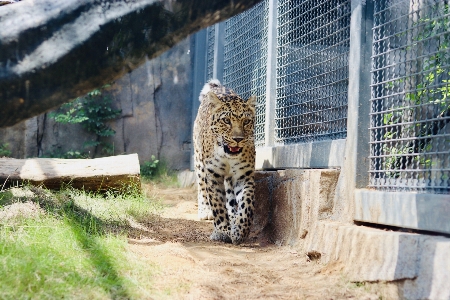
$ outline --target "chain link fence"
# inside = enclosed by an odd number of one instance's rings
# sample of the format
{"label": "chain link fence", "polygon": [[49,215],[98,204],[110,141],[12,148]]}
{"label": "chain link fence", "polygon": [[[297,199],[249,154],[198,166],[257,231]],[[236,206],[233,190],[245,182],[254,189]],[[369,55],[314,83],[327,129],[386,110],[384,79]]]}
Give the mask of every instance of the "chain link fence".
{"label": "chain link fence", "polygon": [[436,1],[414,0],[394,1],[384,0],[374,2],[373,50],[372,63],[370,146],[370,186],[377,189],[397,191],[401,190],[436,193],[450,193],[450,151],[450,22],[449,5],[447,1]]}
{"label": "chain link fence", "polygon": [[242,97],[246,99],[253,95],[257,97],[256,115],[255,124],[255,144],[258,146],[264,145],[265,135],[266,84],[267,68],[268,12],[268,0],[264,0],[253,8],[226,21],[225,26],[224,67],[223,84],[233,89]]}
{"label": "chain link fence", "polygon": [[214,56],[215,36],[215,26],[211,26],[207,28],[207,63],[206,61],[207,66],[207,70],[206,74],[207,78],[207,82],[208,81],[215,78],[213,78],[214,62]]}
{"label": "chain link fence", "polygon": [[[284,145],[312,143],[320,141],[342,140],[347,137],[348,98],[351,0],[277,0],[275,5],[266,0],[249,10],[226,21],[223,34],[223,57],[218,57],[223,67],[223,82],[245,98],[253,94],[258,97],[255,139],[257,146],[279,147]],[[369,181],[367,187],[385,191],[409,191],[433,193],[450,193],[450,187],[450,17],[449,2],[441,0],[373,0],[373,28],[369,27],[373,34],[372,53],[366,52],[371,64],[370,99],[360,99],[360,105],[365,105],[362,101],[370,101],[370,115],[358,116],[370,119],[370,141],[366,149],[370,149]],[[212,78],[214,64],[215,38],[218,33],[212,26],[207,31],[207,79]],[[268,77],[274,83],[276,94],[275,99],[268,99]],[[267,74],[268,66],[276,59],[276,74]],[[268,40],[276,41],[276,47],[269,47]],[[277,27],[272,31],[268,28],[270,21]],[[273,137],[268,145],[267,135]]]}
{"label": "chain link fence", "polygon": [[311,0],[305,1],[281,0],[278,3],[277,52],[277,90],[275,138],[277,143],[284,144],[315,141],[327,139],[340,139],[346,137],[347,102],[348,80],[348,61],[350,42],[350,16],[351,12],[350,1],[334,0]]}

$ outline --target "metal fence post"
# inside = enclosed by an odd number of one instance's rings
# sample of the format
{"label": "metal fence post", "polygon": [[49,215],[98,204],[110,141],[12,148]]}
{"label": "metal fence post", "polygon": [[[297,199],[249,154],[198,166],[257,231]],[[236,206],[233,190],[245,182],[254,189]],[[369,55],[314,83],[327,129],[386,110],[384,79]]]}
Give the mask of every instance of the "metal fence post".
{"label": "metal fence post", "polygon": [[225,33],[225,22],[221,22],[214,25],[215,27],[214,56],[213,75],[213,79],[218,79],[222,83],[223,79],[224,67],[224,55]]}
{"label": "metal fence post", "polygon": [[274,138],[275,132],[274,128],[275,124],[276,92],[276,80],[277,40],[277,0],[271,0],[268,5],[268,33],[267,62],[266,85],[266,101],[265,122],[265,126],[264,130],[265,136],[264,147],[274,147]]}
{"label": "metal fence post", "polygon": [[[450,101],[439,92],[446,90],[449,64],[435,59],[448,53],[448,45],[443,43],[449,32],[443,24],[448,24],[447,1],[411,1],[374,1],[373,12],[367,14],[366,19],[373,18],[372,56],[370,112],[370,160],[368,189],[355,189],[354,194],[354,217],[355,221],[437,232],[450,234],[450,225],[448,218],[450,207],[450,196],[448,192],[448,165],[449,149],[445,139],[449,134],[445,126],[450,118],[444,114]],[[363,187],[356,178],[356,187]]]}
{"label": "metal fence post", "polygon": [[352,12],[350,30],[349,76],[348,103],[347,134],[345,153],[346,160],[344,166],[346,170],[350,199],[353,199],[353,190],[356,188],[362,188],[367,187],[369,178],[368,174],[369,166],[369,118],[370,108],[369,104],[370,96],[370,76],[373,14],[373,1],[369,0],[351,0]]}
{"label": "metal fence post", "polygon": [[[191,51],[193,51],[193,73],[192,106],[192,117],[191,125],[192,129],[195,120],[200,102],[198,99],[200,93],[206,80],[207,53],[206,51],[207,47],[207,38],[206,29],[197,32],[194,36],[194,41],[191,45]],[[194,156],[193,144],[191,147],[191,161],[190,166],[191,170],[194,170],[194,165],[193,154]]]}

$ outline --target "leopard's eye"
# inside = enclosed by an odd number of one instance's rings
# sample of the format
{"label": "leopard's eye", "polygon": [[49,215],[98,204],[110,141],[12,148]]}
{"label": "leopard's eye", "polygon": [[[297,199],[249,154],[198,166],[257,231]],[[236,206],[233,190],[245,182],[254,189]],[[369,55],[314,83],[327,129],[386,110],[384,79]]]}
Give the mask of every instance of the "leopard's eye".
{"label": "leopard's eye", "polygon": [[245,119],[243,122],[243,124],[244,126],[250,124],[251,121],[249,119]]}
{"label": "leopard's eye", "polygon": [[224,123],[229,124],[231,124],[230,118],[226,117],[227,118],[223,118]]}

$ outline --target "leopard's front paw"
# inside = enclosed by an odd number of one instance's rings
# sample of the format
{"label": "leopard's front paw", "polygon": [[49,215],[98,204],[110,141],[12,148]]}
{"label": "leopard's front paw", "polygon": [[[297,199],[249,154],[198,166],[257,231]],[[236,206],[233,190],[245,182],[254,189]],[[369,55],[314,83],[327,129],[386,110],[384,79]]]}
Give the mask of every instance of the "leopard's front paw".
{"label": "leopard's front paw", "polygon": [[222,232],[214,230],[210,237],[211,240],[214,241],[219,241],[227,243],[231,243],[232,241],[232,239],[226,234]]}
{"label": "leopard's front paw", "polygon": [[248,235],[246,230],[242,230],[242,228],[234,227],[233,227],[231,231],[231,236],[230,234],[232,244],[237,245],[241,244],[246,238],[247,236]]}

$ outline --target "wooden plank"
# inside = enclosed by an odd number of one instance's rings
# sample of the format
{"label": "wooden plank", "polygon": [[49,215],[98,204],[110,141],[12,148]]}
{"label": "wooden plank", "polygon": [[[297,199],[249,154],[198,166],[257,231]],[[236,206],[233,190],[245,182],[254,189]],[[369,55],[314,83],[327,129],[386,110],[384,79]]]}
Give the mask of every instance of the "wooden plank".
{"label": "wooden plank", "polygon": [[104,191],[108,189],[122,188],[125,183],[140,183],[140,166],[137,154],[131,154],[91,159],[66,159],[44,158],[19,159],[7,158],[0,158],[0,188],[19,183],[28,182],[34,185],[42,185],[50,189],[58,189],[65,184],[69,184],[76,188],[94,191]]}

